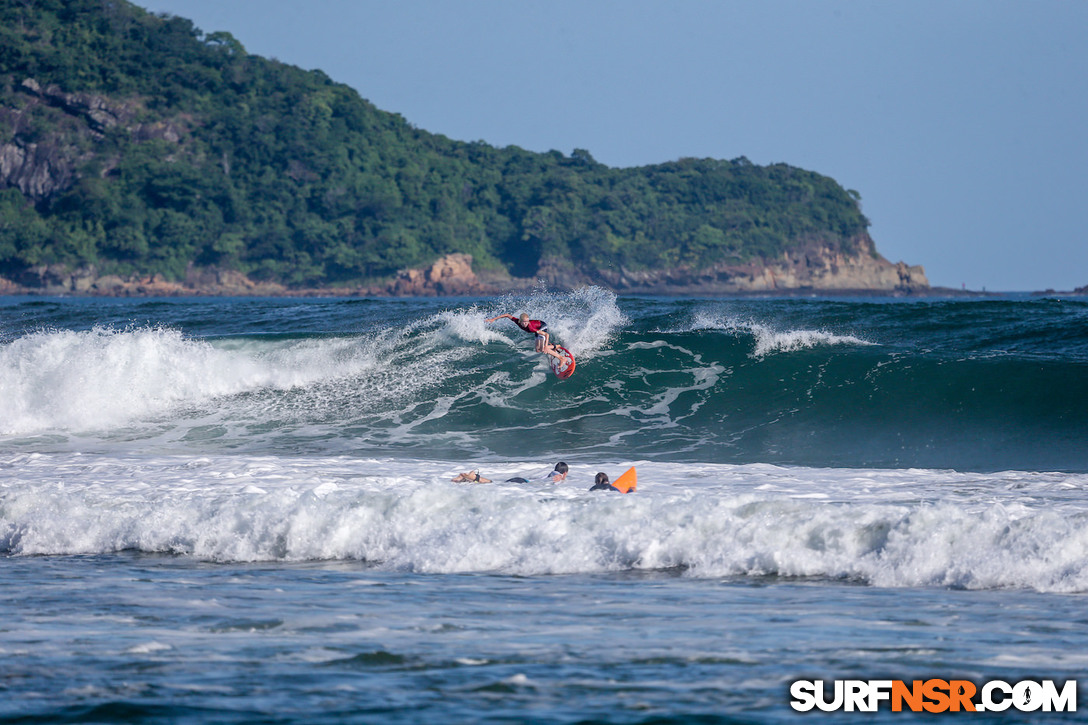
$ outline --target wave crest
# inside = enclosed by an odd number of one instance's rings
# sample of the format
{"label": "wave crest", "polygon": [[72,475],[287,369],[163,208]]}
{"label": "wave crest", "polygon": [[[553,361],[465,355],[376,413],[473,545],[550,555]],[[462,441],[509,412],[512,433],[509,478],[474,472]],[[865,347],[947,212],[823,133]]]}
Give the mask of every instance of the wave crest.
{"label": "wave crest", "polygon": [[754,338],[754,346],[749,355],[753,358],[759,358],[778,353],[785,353],[825,346],[845,345],[860,346],[868,346],[876,344],[851,334],[841,334],[819,329],[780,329],[775,325],[732,316],[724,316],[711,312],[703,311],[695,314],[688,331],[712,330],[749,335]]}

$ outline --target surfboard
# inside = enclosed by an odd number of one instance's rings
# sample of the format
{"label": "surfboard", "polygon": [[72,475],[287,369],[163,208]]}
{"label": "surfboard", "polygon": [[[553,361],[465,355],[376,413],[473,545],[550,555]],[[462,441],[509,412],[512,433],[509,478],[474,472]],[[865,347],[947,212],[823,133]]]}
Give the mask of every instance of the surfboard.
{"label": "surfboard", "polygon": [[636,490],[637,486],[637,473],[635,468],[631,467],[619,477],[616,481],[612,482],[612,486],[618,489],[623,493],[629,493]]}
{"label": "surfboard", "polygon": [[566,357],[565,361],[561,362],[555,358],[551,358],[551,365],[553,373],[560,379],[568,379],[574,372],[576,363],[573,354],[564,347],[557,345],[555,347],[560,353]]}

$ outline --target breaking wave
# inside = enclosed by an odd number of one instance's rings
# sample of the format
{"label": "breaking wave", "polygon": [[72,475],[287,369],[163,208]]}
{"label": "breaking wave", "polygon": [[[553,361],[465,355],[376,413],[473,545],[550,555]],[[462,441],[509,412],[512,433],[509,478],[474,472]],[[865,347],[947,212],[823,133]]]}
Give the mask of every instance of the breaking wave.
{"label": "breaking wave", "polygon": [[[932,586],[976,589],[1023,588],[1059,592],[1088,592],[1088,518],[1074,497],[1088,482],[1084,475],[1003,473],[985,475],[927,471],[889,471],[639,463],[640,491],[632,495],[588,493],[596,467],[574,467],[565,484],[450,484],[455,467],[399,460],[222,458],[99,459],[91,466],[79,456],[34,455],[0,460],[10,479],[0,491],[0,554],[97,554],[129,550],[187,555],[214,561],[359,560],[378,568],[432,573],[493,572],[521,575],[676,569],[691,577],[771,576],[846,579],[881,587]],[[498,477],[523,471],[514,465],[485,471]]]}

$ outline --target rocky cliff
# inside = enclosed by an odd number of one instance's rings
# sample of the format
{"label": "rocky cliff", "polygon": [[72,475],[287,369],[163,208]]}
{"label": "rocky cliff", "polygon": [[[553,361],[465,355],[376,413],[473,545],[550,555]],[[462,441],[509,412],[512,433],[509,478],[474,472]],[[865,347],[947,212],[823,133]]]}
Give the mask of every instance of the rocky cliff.
{"label": "rocky cliff", "polygon": [[[158,120],[148,123],[137,123],[138,107],[133,101],[121,102],[97,94],[65,92],[56,85],[42,86],[35,78],[25,78],[17,87],[19,94],[12,97],[20,101],[0,108],[0,121],[10,129],[10,137],[0,140],[0,188],[15,187],[34,203],[47,200],[72,186],[79,176],[78,168],[102,153],[97,145],[108,131],[115,128],[136,141],[163,140],[178,144],[186,130],[178,121]],[[116,163],[116,158],[101,158],[99,175],[106,176]],[[47,123],[49,131],[34,132],[34,126]]]}
{"label": "rocky cliff", "polygon": [[526,290],[542,284],[555,289],[570,289],[595,284],[623,294],[718,295],[755,293],[840,292],[862,292],[900,295],[924,293],[930,288],[923,267],[891,262],[870,252],[849,256],[814,248],[805,254],[788,255],[771,264],[725,265],[703,270],[676,269],[655,271],[603,270],[595,274],[582,273],[564,262],[555,262],[542,268],[540,277],[516,278],[502,272],[475,273],[471,254],[450,253],[427,267],[402,270],[385,285],[327,287],[292,289],[276,283],[254,281],[237,271],[191,267],[183,281],[170,281],[160,275],[138,276],[99,275],[94,267],[73,270],[57,265],[34,267],[16,281],[0,278],[0,294],[38,293],[59,295],[120,296],[179,296],[202,295],[227,296],[305,296],[312,295],[361,296],[486,296]]}
{"label": "rocky cliff", "polygon": [[665,270],[635,271],[606,269],[599,274],[608,287],[624,292],[670,294],[719,294],[810,290],[827,292],[864,290],[894,293],[916,293],[930,288],[923,266],[908,265],[904,262],[892,263],[877,253],[871,240],[867,235],[858,240],[856,253],[848,254],[823,246],[814,245],[785,253],[778,259],[742,264],[723,264],[701,269],[678,268]]}

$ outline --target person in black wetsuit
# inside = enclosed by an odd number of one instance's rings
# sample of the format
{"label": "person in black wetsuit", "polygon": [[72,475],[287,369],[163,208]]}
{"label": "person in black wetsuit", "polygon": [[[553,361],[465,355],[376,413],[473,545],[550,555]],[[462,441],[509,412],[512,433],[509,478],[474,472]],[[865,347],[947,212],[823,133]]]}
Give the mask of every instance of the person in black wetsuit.
{"label": "person in black wetsuit", "polygon": [[[566,479],[569,468],[567,464],[561,461],[556,464],[552,472],[550,472],[545,480],[550,483],[559,483]],[[508,482],[525,483],[530,481],[522,477],[517,477],[506,480]]]}
{"label": "person in black wetsuit", "polygon": [[608,491],[623,492],[611,484],[608,475],[603,472],[597,472],[594,486],[589,489],[590,491],[603,490]]}

